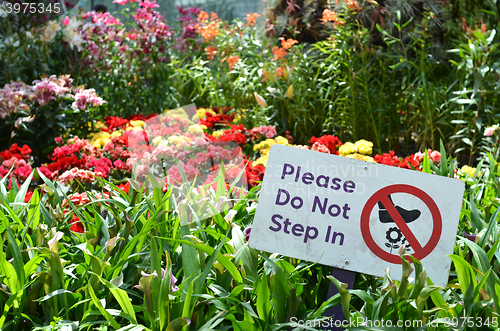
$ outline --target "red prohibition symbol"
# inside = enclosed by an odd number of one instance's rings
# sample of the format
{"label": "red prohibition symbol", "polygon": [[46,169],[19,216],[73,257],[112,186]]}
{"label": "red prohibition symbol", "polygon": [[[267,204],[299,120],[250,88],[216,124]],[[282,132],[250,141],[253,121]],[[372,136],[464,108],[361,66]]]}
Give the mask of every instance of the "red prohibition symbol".
{"label": "red prohibition symbol", "polygon": [[[420,260],[424,258],[431,253],[438,243],[442,232],[442,218],[438,207],[434,201],[427,193],[416,187],[404,184],[398,184],[385,187],[373,194],[368,200],[362,212],[360,225],[363,238],[366,244],[375,255],[387,262],[395,264],[402,264],[400,256],[391,254],[386,251],[376,244],[371,233],[370,226],[370,214],[379,201],[383,204],[396,224],[415,252],[413,256]],[[394,193],[405,193],[413,195],[424,202],[431,212],[433,224],[432,233],[428,242],[424,246],[420,243],[394,206],[388,196]]]}

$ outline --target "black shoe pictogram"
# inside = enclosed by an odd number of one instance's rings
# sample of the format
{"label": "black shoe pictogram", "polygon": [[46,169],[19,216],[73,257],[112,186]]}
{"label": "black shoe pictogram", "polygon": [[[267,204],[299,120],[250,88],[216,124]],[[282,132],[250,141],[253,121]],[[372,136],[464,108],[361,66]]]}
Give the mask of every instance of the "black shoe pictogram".
{"label": "black shoe pictogram", "polygon": [[[395,206],[396,209],[406,223],[410,223],[418,219],[421,214],[422,213],[418,210],[407,210],[399,206]],[[381,223],[395,223],[392,217],[379,200],[378,204],[379,208],[379,219]],[[394,205],[394,204],[390,195],[388,197],[392,204]]]}

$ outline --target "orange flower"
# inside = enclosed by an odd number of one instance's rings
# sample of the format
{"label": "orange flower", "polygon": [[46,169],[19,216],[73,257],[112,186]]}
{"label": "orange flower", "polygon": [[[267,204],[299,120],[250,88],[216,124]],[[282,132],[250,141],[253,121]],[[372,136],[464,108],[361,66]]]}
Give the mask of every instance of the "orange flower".
{"label": "orange flower", "polygon": [[284,73],[284,72],[286,69],[286,67],[284,66],[280,67],[277,67],[275,73],[276,76],[279,77],[283,77]]}
{"label": "orange flower", "polygon": [[210,15],[211,20],[217,20],[218,18],[218,14],[214,12],[211,12]]}
{"label": "orange flower", "polygon": [[207,13],[205,11],[201,11],[198,16],[198,21],[207,21],[209,17]]}
{"label": "orange flower", "polygon": [[330,21],[332,22],[336,22],[338,18],[337,14],[334,12],[328,9],[325,9],[323,12],[323,16],[320,20],[325,24]]}
{"label": "orange flower", "polygon": [[290,38],[291,39],[286,40],[285,38],[281,37],[280,38],[282,47],[286,50],[290,49],[294,44],[298,44],[298,41]]}
{"label": "orange flower", "polygon": [[214,57],[214,56],[217,52],[217,47],[211,46],[209,46],[204,49],[207,53],[207,55],[208,59],[212,60]]}
{"label": "orange flower", "polygon": [[283,58],[287,53],[288,52],[284,49],[276,46],[274,48],[273,46],[272,52],[274,56],[273,60],[279,59],[283,59]]}
{"label": "orange flower", "polygon": [[230,70],[232,70],[234,65],[239,61],[239,57],[237,56],[231,56],[227,58],[226,61],[229,65]]}
{"label": "orange flower", "polygon": [[256,18],[262,17],[261,16],[261,15],[257,13],[252,14],[248,13],[246,18],[243,18],[247,20],[248,27],[249,26],[254,26],[256,23]]}
{"label": "orange flower", "polygon": [[324,25],[325,24],[328,22],[333,22],[333,26],[340,26],[344,24],[345,22],[338,18],[337,14],[334,12],[328,9],[325,9],[323,12],[323,17],[319,20],[322,21]]}
{"label": "orange flower", "polygon": [[349,9],[355,11],[359,12],[360,10],[359,4],[354,0],[346,0],[346,2],[348,6]]}
{"label": "orange flower", "polygon": [[219,26],[218,22],[214,21],[207,24],[198,27],[198,31],[204,39],[209,40],[213,39],[215,36],[219,35],[220,31],[219,30]]}

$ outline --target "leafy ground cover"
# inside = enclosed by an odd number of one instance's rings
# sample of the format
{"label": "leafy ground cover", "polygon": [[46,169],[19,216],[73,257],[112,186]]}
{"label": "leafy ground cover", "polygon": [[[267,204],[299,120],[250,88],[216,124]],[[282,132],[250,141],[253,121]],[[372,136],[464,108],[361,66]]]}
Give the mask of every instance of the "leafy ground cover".
{"label": "leafy ground cover", "polygon": [[[36,26],[7,15],[2,5],[0,63],[3,71],[0,94],[0,228],[2,247],[0,254],[0,328],[35,330],[254,330],[317,329],[330,307],[341,304],[348,320],[420,321],[419,330],[465,329],[472,330],[497,329],[500,302],[499,227],[499,139],[497,102],[498,72],[497,5],[484,2],[470,9],[462,2],[296,1],[277,1],[259,27],[260,14],[248,14],[245,22],[225,22],[199,8],[179,8],[178,22],[166,22],[153,1],[114,1],[124,6],[120,15],[92,12],[69,16]],[[455,248],[450,256],[453,265],[446,288],[434,285],[419,260],[409,263],[402,252],[403,279],[391,279],[389,269],[384,278],[358,274],[352,291],[330,276],[333,268],[248,248],[248,240],[270,149],[275,143],[453,178],[466,182]],[[329,299],[326,294],[332,283],[340,292]],[[351,330],[378,329],[369,325],[358,325]],[[393,330],[416,330],[413,323]]]}

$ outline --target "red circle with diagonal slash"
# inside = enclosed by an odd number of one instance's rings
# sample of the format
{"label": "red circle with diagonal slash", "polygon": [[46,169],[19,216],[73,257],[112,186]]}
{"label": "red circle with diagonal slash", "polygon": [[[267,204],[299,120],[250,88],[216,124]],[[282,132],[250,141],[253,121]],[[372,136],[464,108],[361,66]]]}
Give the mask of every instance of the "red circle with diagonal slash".
{"label": "red circle with diagonal slash", "polygon": [[[438,243],[442,232],[442,218],[438,207],[434,201],[427,193],[416,187],[404,184],[398,184],[385,187],[373,194],[368,200],[362,212],[360,225],[363,238],[365,242],[372,252],[380,258],[388,262],[396,264],[402,264],[400,256],[391,254],[387,252],[377,245],[372,236],[369,224],[371,212],[380,200],[402,233],[408,241],[415,253],[411,255],[420,260],[424,258],[431,253]],[[394,193],[407,193],[415,196],[424,202],[431,212],[433,224],[432,234],[429,240],[423,247],[415,237],[404,220],[389,199],[387,196]]]}

